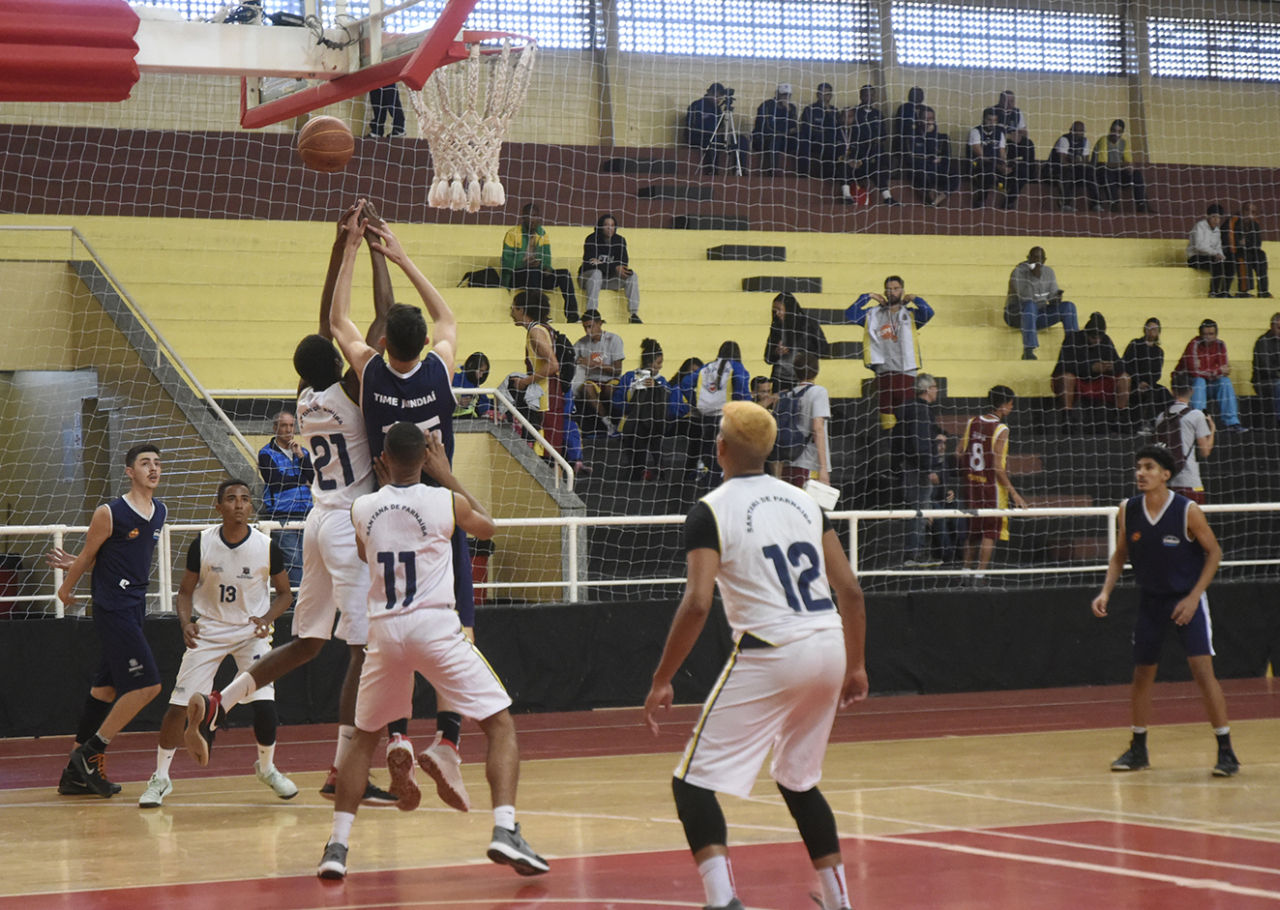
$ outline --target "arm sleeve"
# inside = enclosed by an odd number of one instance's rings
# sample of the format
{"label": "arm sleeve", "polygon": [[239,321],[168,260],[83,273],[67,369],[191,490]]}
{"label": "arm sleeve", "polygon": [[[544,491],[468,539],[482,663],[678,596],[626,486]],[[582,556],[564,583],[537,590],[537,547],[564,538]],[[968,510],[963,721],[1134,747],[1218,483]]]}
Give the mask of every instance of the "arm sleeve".
{"label": "arm sleeve", "polygon": [[719,536],[713,512],[705,502],[699,501],[692,508],[686,517],[684,540],[684,548],[686,552],[696,549],[708,548],[720,552]]}
{"label": "arm sleeve", "polygon": [[510,286],[511,279],[510,274],[516,269],[519,252],[519,228],[509,230],[504,237],[501,260],[501,266],[507,286]]}
{"label": "arm sleeve", "polygon": [[624,265],[629,266],[629,256],[625,238],[615,234],[617,241],[619,241],[620,253],[620,262]]}
{"label": "arm sleeve", "polygon": [[269,546],[269,575],[274,576],[285,570],[285,563],[283,551],[273,539]]}
{"label": "arm sleeve", "polygon": [[924,327],[935,314],[931,307],[923,297],[915,296],[913,303],[913,319],[916,327]]}
{"label": "arm sleeve", "polygon": [[260,451],[258,457],[259,470],[265,485],[272,493],[277,492],[283,488],[285,483],[285,477],[271,457],[264,451]]}
{"label": "arm sleeve", "polygon": [[595,235],[593,234],[587,236],[584,241],[582,259],[582,267],[585,268],[590,265],[590,259],[595,258],[594,245],[593,240]]}
{"label": "arm sleeve", "polygon": [[300,472],[298,486],[303,487],[309,487],[315,479],[315,472],[310,453],[304,450],[300,464]]}
{"label": "arm sleeve", "polygon": [[845,310],[845,319],[847,323],[861,326],[865,326],[868,304],[872,302],[869,293],[864,293],[849,307]]}
{"label": "arm sleeve", "polygon": [[198,536],[192,540],[188,549],[186,563],[186,570],[199,574],[201,566],[201,552],[200,537]]}

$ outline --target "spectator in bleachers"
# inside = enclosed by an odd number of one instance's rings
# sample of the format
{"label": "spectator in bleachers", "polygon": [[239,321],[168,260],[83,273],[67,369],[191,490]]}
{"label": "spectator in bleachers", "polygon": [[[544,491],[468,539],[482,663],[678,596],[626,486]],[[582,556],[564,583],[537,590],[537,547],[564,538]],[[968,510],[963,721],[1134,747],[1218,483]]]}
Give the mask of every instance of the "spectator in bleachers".
{"label": "spectator in bleachers", "polygon": [[1214,320],[1205,318],[1200,325],[1197,337],[1189,342],[1173,372],[1175,376],[1181,374],[1190,377],[1192,408],[1205,410],[1208,394],[1213,395],[1218,408],[1218,416],[1224,432],[1246,432],[1239,422],[1237,398],[1230,376],[1231,370],[1226,344],[1218,336],[1218,326]]}
{"label": "spectator in bleachers", "polygon": [[796,105],[791,102],[792,86],[788,83],[782,83],[777,86],[774,98],[765,100],[757,109],[753,132],[753,150],[757,156],[758,171],[770,177],[780,170],[785,173],[793,171],[799,136],[799,119]]}
{"label": "spectator in bleachers", "polygon": [[718,431],[718,424],[725,402],[750,399],[749,373],[743,364],[740,346],[734,341],[724,341],[718,350],[717,357],[703,366],[697,376],[694,391],[691,433],[690,461],[694,466],[696,480],[714,481],[721,473],[714,454],[715,437]]}
{"label": "spectator in bleachers", "polygon": [[1169,406],[1172,394],[1159,383],[1163,374],[1164,353],[1160,344],[1161,326],[1159,319],[1153,316],[1145,322],[1142,336],[1132,339],[1127,346],[1123,356],[1124,368],[1130,379],[1131,393],[1129,402],[1143,433],[1150,432],[1157,414]]}
{"label": "spectator in bleachers", "polygon": [[730,110],[732,102],[732,92],[720,83],[716,82],[710,85],[704,95],[690,104],[686,112],[686,140],[689,146],[700,152],[699,163],[704,174],[714,175],[717,171],[721,153],[737,151],[733,144],[738,137],[728,135],[724,115]]}
{"label": "spectator in bleachers", "polygon": [[1258,338],[1253,349],[1252,366],[1252,383],[1256,394],[1269,403],[1274,418],[1280,424],[1280,312],[1271,316],[1270,329]]}
{"label": "spectator in bleachers", "polygon": [[[275,414],[273,421],[273,438],[258,452],[258,468],[264,483],[262,499],[262,518],[282,522],[305,521],[312,507],[311,486],[315,473],[311,456],[295,435],[296,417],[288,410]],[[282,551],[291,586],[295,588],[300,584],[302,571],[303,530],[299,528],[272,531],[271,537]]]}
{"label": "spectator in bleachers", "polygon": [[704,365],[703,361],[696,357],[689,357],[680,366],[670,379],[669,383],[674,390],[673,399],[673,418],[682,420],[690,417],[693,410],[693,403],[695,396],[694,390],[700,371]]}
{"label": "spectator in bleachers", "polygon": [[881,427],[886,430],[892,429],[896,421],[895,411],[913,397],[915,377],[921,362],[917,333],[933,317],[934,312],[925,299],[913,294],[904,294],[903,278],[893,275],[885,278],[883,295],[872,292],[862,294],[845,312],[846,322],[864,327],[863,359],[875,374]]}
{"label": "spectator in bleachers", "polygon": [[1224,213],[1223,208],[1217,204],[1210,204],[1206,211],[1206,216],[1196,222],[1190,234],[1186,250],[1188,266],[1211,273],[1210,298],[1228,298],[1231,278],[1231,264],[1228,260],[1222,245],[1220,230]]}
{"label": "spectator in bleachers", "polygon": [[[901,477],[904,503],[907,508],[920,510],[938,507],[936,494],[942,491],[943,455],[938,451],[937,440],[946,438],[936,420],[935,407],[939,391],[936,379],[930,373],[920,372],[915,379],[915,398],[900,409],[894,432],[896,465]],[[941,562],[931,558],[926,538],[926,519],[920,516],[910,520],[904,550],[906,567],[936,566]]]}
{"label": "spectator in bleachers", "polygon": [[585,333],[574,345],[578,364],[581,369],[582,385],[575,392],[576,399],[582,402],[581,412],[595,417],[609,433],[613,432],[614,394],[622,374],[622,366],[625,355],[624,343],[621,337],[602,328],[605,321],[597,309],[587,309],[582,316],[582,325]]}
{"label": "spectator in bleachers", "polygon": [[920,106],[915,135],[908,140],[906,146],[906,162],[911,174],[912,187],[924,196],[924,200],[928,205],[941,206],[952,188],[952,164],[950,143],[947,135],[938,131],[935,112],[930,106]]}
{"label": "spectator in bleachers", "polygon": [[652,338],[646,338],[641,341],[639,367],[624,374],[619,382],[618,391],[624,401],[619,429],[622,436],[625,462],[630,471],[630,479],[650,481],[656,479],[662,442],[667,434],[674,391],[660,373],[664,358],[660,344]]}
{"label": "spectator in bleachers", "polygon": [[383,137],[386,119],[391,118],[390,138],[404,137],[405,133],[405,117],[399,95],[398,83],[392,83],[384,87],[372,89],[368,94],[370,110],[370,121],[368,129],[368,136],[378,138]]}
{"label": "spectator in bleachers", "polygon": [[924,90],[917,86],[909,90],[906,102],[899,106],[894,115],[892,127],[892,150],[901,162],[909,155],[913,141],[919,133],[919,126],[923,113],[927,109],[924,103]]}
{"label": "spectator in bleachers", "polygon": [[866,182],[866,193],[878,192],[880,202],[887,205],[897,205],[889,190],[890,162],[883,145],[884,137],[884,118],[875,103],[876,91],[873,85],[863,85],[860,90],[858,106],[851,111],[843,112],[842,123],[837,137],[836,158],[836,179],[840,186],[841,198],[847,205],[856,202],[852,187],[859,182]]}
{"label": "spectator in bleachers", "polygon": [[1191,377],[1184,373],[1174,373],[1171,379],[1171,388],[1174,401],[1156,422],[1158,427],[1172,417],[1177,417],[1181,451],[1185,461],[1184,467],[1170,478],[1169,488],[1201,504],[1205,504],[1205,490],[1198,462],[1208,458],[1214,447],[1216,439],[1216,427],[1212,418],[1191,403],[1192,393]]}
{"label": "spectator in bleachers", "polygon": [[984,109],[982,123],[971,130],[968,139],[972,171],[972,208],[980,208],[986,205],[988,193],[995,191],[1002,183],[1004,188],[1004,208],[1009,209],[1015,207],[1020,185],[1006,158],[1006,136],[1000,122],[1000,112],[992,106]]}
{"label": "spectator in bleachers", "polygon": [[798,151],[800,173],[813,177],[828,179],[833,175],[836,143],[840,114],[833,104],[833,89],[829,83],[822,83],[817,88],[816,100],[804,108],[800,117]]}
{"label": "spectator in bleachers", "polygon": [[766,376],[758,375],[751,378],[750,388],[753,401],[766,409],[772,411],[778,400],[778,394],[776,390],[774,381]]}
{"label": "spectator in bleachers", "polygon": [[1089,162],[1090,150],[1084,123],[1074,120],[1069,131],[1061,136],[1054,145],[1048,156],[1047,175],[1054,185],[1061,211],[1075,211],[1075,202],[1081,195],[1085,195],[1093,211],[1102,211],[1102,206],[1098,199],[1095,169]]}
{"label": "spectator in bleachers", "polygon": [[[490,373],[490,361],[483,352],[474,352],[468,356],[459,370],[454,373],[451,385],[456,389],[471,389],[483,387]],[[456,407],[453,415],[455,419],[464,418],[487,417],[492,409],[492,398],[488,395],[463,395],[455,393]]]}
{"label": "spectator in bleachers", "polygon": [[1016,266],[1010,276],[1004,311],[1005,323],[1011,327],[1021,329],[1023,342],[1023,360],[1035,360],[1038,343],[1038,331],[1061,322],[1065,332],[1073,332],[1079,329],[1075,303],[1063,298],[1063,291],[1058,285],[1053,269],[1045,265],[1046,255],[1042,247],[1036,246],[1029,251],[1026,261]]}
{"label": "spectator in bleachers", "polygon": [[1101,198],[1109,203],[1113,212],[1120,211],[1119,195],[1123,187],[1130,187],[1137,212],[1148,212],[1145,183],[1142,172],[1133,166],[1132,152],[1125,137],[1125,120],[1117,119],[1112,121],[1108,135],[1099,139],[1094,147],[1090,163],[1095,167]]}
{"label": "spectator in bleachers", "polygon": [[[526,419],[539,430],[552,448],[558,451],[568,451],[568,411],[571,401],[571,392],[561,380],[560,364],[556,354],[549,324],[550,303],[542,291],[522,290],[514,295],[510,308],[512,321],[526,331],[524,371],[511,374],[504,382],[507,393]],[[543,456],[547,454],[539,444],[535,449],[536,454]]]}
{"label": "spectator in bleachers", "polygon": [[795,382],[794,359],[801,353],[811,353],[820,358],[827,356],[829,352],[829,345],[822,328],[817,319],[801,308],[796,297],[788,292],[781,292],[773,300],[771,306],[772,319],[763,359],[773,367],[771,376],[779,392],[789,389]]}
{"label": "spectator in bleachers", "polygon": [[1262,248],[1261,226],[1257,220],[1257,206],[1250,201],[1242,205],[1239,215],[1229,217],[1220,230],[1224,252],[1228,260],[1234,263],[1237,282],[1237,297],[1249,297],[1256,277],[1258,298],[1270,298],[1267,255]]}
{"label": "spectator in bleachers", "polygon": [[1087,321],[1083,331],[1066,333],[1051,379],[1051,384],[1067,425],[1080,423],[1080,413],[1077,405],[1084,402],[1099,402],[1109,409],[1109,423],[1114,427],[1120,427],[1127,416],[1131,382],[1123,361],[1106,332],[1106,321],[1101,313],[1093,312]]}
{"label": "spectator in bleachers", "polygon": [[521,210],[520,223],[508,231],[504,238],[501,265],[501,283],[504,288],[542,292],[556,287],[563,293],[566,322],[578,321],[578,307],[571,274],[567,269],[553,269],[551,262],[551,245],[543,227],[540,205],[528,202]]}
{"label": "spectator in bleachers", "polygon": [[[1029,136],[1027,120],[1024,114],[1016,105],[1016,97],[1012,90],[1001,91],[997,106],[1000,125],[1004,128],[1006,141],[1005,154],[1011,176],[1020,188],[1037,179],[1038,173],[1035,145]],[[1016,191],[1009,199],[1008,208],[1012,208],[1016,201]]]}
{"label": "spectator in bleachers", "polygon": [[598,301],[601,289],[623,290],[626,296],[630,323],[637,324],[642,322],[638,314],[639,302],[638,279],[635,273],[629,266],[629,256],[625,238],[617,232],[617,220],[612,214],[604,214],[598,218],[597,227],[584,241],[582,263],[579,268],[579,279],[586,293],[586,305],[588,310],[598,310]]}
{"label": "spectator in bleachers", "polygon": [[799,425],[810,429],[803,451],[789,463],[784,463],[781,468],[781,479],[802,488],[808,479],[814,479],[829,485],[831,465],[828,427],[831,417],[829,390],[815,383],[819,370],[820,360],[812,354],[804,353],[796,357],[797,384],[784,395],[798,398],[800,420]]}

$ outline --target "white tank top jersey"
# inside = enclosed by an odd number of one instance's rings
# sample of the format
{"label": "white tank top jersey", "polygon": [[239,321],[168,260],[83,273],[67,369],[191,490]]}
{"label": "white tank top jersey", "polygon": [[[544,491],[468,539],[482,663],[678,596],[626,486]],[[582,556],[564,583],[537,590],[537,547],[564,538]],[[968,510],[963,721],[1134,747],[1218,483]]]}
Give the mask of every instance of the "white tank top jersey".
{"label": "white tank top jersey", "polygon": [[781,645],[823,629],[842,628],[827,579],[822,545],[823,517],[819,505],[803,490],[766,474],[733,477],[702,499],[714,516],[719,540],[721,562],[717,580],[728,623],[737,637],[747,632],[771,644]]}
{"label": "white tank top jersey", "polygon": [[311,488],[314,506],[347,510],[358,497],[372,491],[376,486],[363,418],[358,403],[351,401],[339,381],[319,393],[308,387],[299,392],[297,419],[302,444],[310,451],[315,472]]}
{"label": "white tank top jersey", "polygon": [[370,571],[370,586],[367,600],[370,619],[409,612],[423,607],[454,608],[455,602],[451,539],[455,526],[453,493],[447,490],[418,483],[406,486],[390,485],[358,499],[351,510],[357,537],[363,542]]}
{"label": "white tank top jersey", "polygon": [[199,580],[193,594],[193,607],[202,619],[232,625],[245,625],[251,617],[266,615],[270,605],[270,538],[256,529],[250,528],[248,537],[234,547],[228,546],[222,539],[220,526],[204,530],[200,535],[200,563]]}

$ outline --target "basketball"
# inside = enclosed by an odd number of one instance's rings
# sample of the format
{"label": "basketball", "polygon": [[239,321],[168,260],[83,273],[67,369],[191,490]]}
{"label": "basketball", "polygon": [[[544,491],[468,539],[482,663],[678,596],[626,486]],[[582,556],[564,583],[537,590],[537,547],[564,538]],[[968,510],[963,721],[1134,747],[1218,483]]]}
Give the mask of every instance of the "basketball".
{"label": "basketball", "polygon": [[297,148],[302,161],[311,169],[323,172],[335,172],[344,168],[354,153],[354,140],[351,130],[343,120],[332,116],[319,116],[309,120],[300,131]]}

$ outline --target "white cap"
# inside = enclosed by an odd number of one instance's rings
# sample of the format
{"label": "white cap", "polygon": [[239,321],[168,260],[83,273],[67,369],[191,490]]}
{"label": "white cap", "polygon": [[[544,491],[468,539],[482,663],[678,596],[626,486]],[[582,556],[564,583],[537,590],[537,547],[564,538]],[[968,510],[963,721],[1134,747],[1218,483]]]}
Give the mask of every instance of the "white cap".
{"label": "white cap", "polygon": [[783,94],[788,95],[792,94],[792,87],[790,83],[782,83],[777,85],[777,94],[781,95]]}

